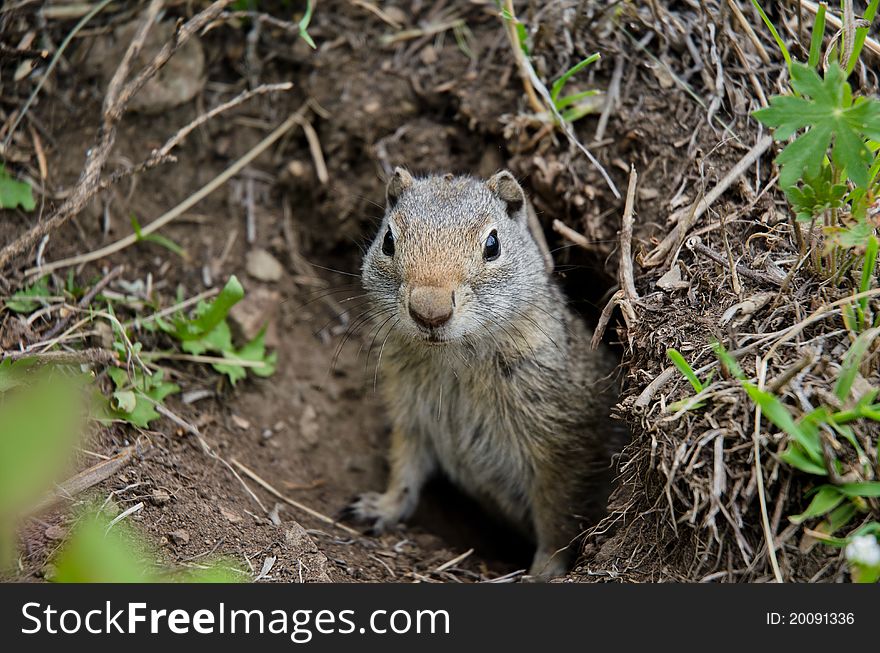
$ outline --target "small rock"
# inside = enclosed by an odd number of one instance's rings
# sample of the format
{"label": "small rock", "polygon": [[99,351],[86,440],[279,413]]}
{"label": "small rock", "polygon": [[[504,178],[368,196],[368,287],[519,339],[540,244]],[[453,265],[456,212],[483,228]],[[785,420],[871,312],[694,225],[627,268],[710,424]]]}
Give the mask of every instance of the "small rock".
{"label": "small rock", "polygon": [[681,270],[678,265],[675,265],[656,282],[656,286],[663,290],[670,291],[684,289],[688,288],[690,284],[682,279]]}
{"label": "small rock", "polygon": [[[193,35],[167,63],[159,74],[148,80],[144,86],[129,102],[128,109],[154,115],[190,101],[202,91],[206,80],[204,50],[198,38]],[[85,64],[102,77],[104,87],[109,82],[142,22],[140,16],[118,27],[111,33],[96,38]],[[149,62],[167,42],[172,40],[177,29],[174,20],[166,20],[153,25],[147,36],[146,43],[132,65],[133,69],[138,70]]]}
{"label": "small rock", "polygon": [[57,525],[53,525],[46,528],[44,532],[45,536],[50,540],[59,541],[64,540],[67,535],[67,531],[64,527]]}
{"label": "small rock", "polygon": [[246,269],[249,275],[260,281],[269,282],[276,282],[281,279],[283,272],[283,268],[280,262],[266,250],[257,248],[248,252],[246,262]]}
{"label": "small rock", "polygon": [[185,545],[189,543],[190,537],[189,532],[183,529],[178,529],[168,534],[169,539],[176,544],[181,545]]}
{"label": "small rock", "polygon": [[319,433],[320,427],[318,421],[318,415],[316,410],[313,405],[309,404],[305,406],[302,416],[299,421],[300,433],[303,439],[311,445],[317,445],[319,438]]}
{"label": "small rock", "polygon": [[236,414],[232,414],[231,419],[234,425],[241,430],[245,431],[251,429],[251,423],[246,419]]}
{"label": "small rock", "polygon": [[242,517],[237,513],[226,507],[221,505],[219,508],[220,513],[231,523],[235,524],[242,522]]}
{"label": "small rock", "polygon": [[271,439],[274,435],[274,431],[273,430],[268,428],[264,428],[261,433],[261,436],[263,440],[267,440]]}
{"label": "small rock", "polygon": [[422,63],[426,65],[431,65],[437,62],[439,58],[435,48],[430,45],[428,45],[420,51],[419,57]]}
{"label": "small rock", "polygon": [[307,553],[314,553],[318,552],[318,548],[312,539],[302,526],[296,522],[292,522],[285,532],[285,543],[296,552]]}
{"label": "small rock", "polygon": [[392,6],[382,9],[387,19],[401,26],[405,26],[408,22],[406,13],[401,9],[395,6]]}
{"label": "small rock", "polygon": [[152,490],[150,500],[155,505],[163,505],[167,503],[171,500],[170,494],[166,491],[162,489],[157,489]]}
{"label": "small rock", "polygon": [[269,347],[277,347],[279,341],[276,324],[276,317],[278,309],[281,304],[281,295],[276,291],[267,288],[259,287],[248,292],[243,299],[231,308],[228,315],[230,325],[236,338],[249,342],[259,334],[260,330],[266,327],[265,344]]}

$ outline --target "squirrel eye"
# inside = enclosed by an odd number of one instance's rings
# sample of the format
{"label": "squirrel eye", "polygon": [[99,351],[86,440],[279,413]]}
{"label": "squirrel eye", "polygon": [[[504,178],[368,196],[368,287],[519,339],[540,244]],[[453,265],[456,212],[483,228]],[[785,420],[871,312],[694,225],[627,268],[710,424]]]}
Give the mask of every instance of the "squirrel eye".
{"label": "squirrel eye", "polygon": [[497,259],[500,253],[500,242],[497,233],[494,229],[486,239],[484,248],[483,257],[485,261],[492,261]]}
{"label": "squirrel eye", "polygon": [[382,247],[382,251],[385,255],[390,257],[394,255],[395,251],[395,247],[394,238],[392,232],[390,228],[388,228],[384,236]]}

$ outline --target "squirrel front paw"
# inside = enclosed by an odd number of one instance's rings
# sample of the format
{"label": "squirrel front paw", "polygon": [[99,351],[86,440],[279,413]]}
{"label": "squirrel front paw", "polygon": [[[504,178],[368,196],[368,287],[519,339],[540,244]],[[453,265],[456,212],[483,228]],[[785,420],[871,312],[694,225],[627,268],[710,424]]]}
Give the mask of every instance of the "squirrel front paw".
{"label": "squirrel front paw", "polygon": [[380,534],[389,530],[400,522],[404,515],[404,507],[401,501],[396,497],[387,493],[367,492],[356,497],[341,511],[339,516],[340,520],[349,521],[367,525],[370,534]]}

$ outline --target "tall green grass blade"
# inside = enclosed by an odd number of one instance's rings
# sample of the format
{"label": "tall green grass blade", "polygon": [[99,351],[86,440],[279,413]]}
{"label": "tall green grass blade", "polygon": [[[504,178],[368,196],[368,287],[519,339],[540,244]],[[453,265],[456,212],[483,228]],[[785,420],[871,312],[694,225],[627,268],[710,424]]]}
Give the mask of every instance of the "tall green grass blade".
{"label": "tall green grass blade", "polygon": [[680,353],[674,348],[667,349],[667,355],[675,366],[685,377],[690,383],[695,391],[699,393],[703,390],[703,385],[699,380],[691,367]]}
{"label": "tall green grass blade", "polygon": [[298,23],[299,35],[312,49],[316,49],[316,45],[307,30],[311,20],[313,12],[313,4],[312,0],[307,0],[306,10],[302,18]]}
{"label": "tall green grass blade", "polygon": [[784,406],[776,396],[755,386],[749,382],[743,380],[742,384],[752,400],[761,407],[762,412],[768,419],[796,442],[808,456],[813,463],[822,466],[823,460],[818,435],[801,428],[795,421],[788,409]]}
{"label": "tall green grass blade", "polygon": [[557,109],[561,110],[573,104],[575,104],[588,97],[599,95],[600,91],[593,89],[569,95],[559,99],[556,104]]}
{"label": "tall green grass blade", "polygon": [[763,21],[771,33],[776,43],[786,62],[787,67],[790,69],[792,64],[792,60],[789,52],[786,46],[772,22],[766,14],[758,0],[752,0],[752,3],[759,13]]}
{"label": "tall green grass blade", "polygon": [[821,47],[823,42],[825,29],[825,20],[827,5],[825,2],[819,4],[814,24],[811,41],[808,64],[811,68],[817,68],[819,64],[821,53]]}
{"label": "tall green grass blade", "polygon": [[720,361],[731,375],[741,381],[745,379],[745,376],[737,361],[726,349],[719,341],[713,341],[712,346],[714,352]]}
{"label": "tall green grass blade", "polygon": [[840,492],[849,497],[880,497],[880,482],[876,481],[868,481],[864,482],[844,483],[836,486]]}
{"label": "tall green grass blade", "polygon": [[[851,74],[859,58],[865,42],[869,28],[857,28],[853,50],[846,68],[847,77]],[[871,0],[863,17],[867,21],[871,23],[876,15],[880,4],[880,0]]]}
{"label": "tall green grass blade", "polygon": [[[860,284],[860,292],[863,293],[870,291],[875,272],[878,254],[878,250],[880,246],[876,237],[872,235],[869,239],[863,261],[861,281]],[[864,297],[859,300],[862,316],[867,312],[869,297]]]}
{"label": "tall green grass blade", "polygon": [[824,466],[813,461],[805,455],[803,451],[798,445],[791,443],[789,447],[780,455],[780,459],[795,468],[806,473],[822,476],[827,476],[827,471]]}

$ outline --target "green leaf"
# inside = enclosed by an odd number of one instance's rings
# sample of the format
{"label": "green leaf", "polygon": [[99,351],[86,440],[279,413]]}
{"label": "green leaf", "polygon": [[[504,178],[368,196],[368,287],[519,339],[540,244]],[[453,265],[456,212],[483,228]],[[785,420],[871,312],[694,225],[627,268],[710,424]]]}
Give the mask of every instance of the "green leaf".
{"label": "green leaf", "polygon": [[600,53],[594,53],[576,64],[563,73],[561,77],[554,82],[551,88],[551,98],[558,109],[557,98],[571,77],[584,68],[599,60],[601,57]]}
{"label": "green leaf", "polygon": [[35,209],[36,205],[33,195],[31,186],[27,183],[18,181],[11,177],[2,164],[0,164],[0,209],[14,209],[19,206],[26,211],[31,211]]}
{"label": "green leaf", "polygon": [[313,11],[313,5],[312,0],[307,0],[306,10],[302,18],[298,23],[299,35],[312,49],[316,49],[316,45],[307,30],[311,20]]}
{"label": "green leaf", "polygon": [[823,460],[818,435],[806,429],[802,429],[794,420],[790,412],[779,400],[775,395],[760,389],[749,382],[741,381],[743,386],[753,401],[761,407],[763,415],[795,441],[807,455],[812,462],[821,467]]}
{"label": "green leaf", "polygon": [[[878,254],[878,249],[880,249],[880,243],[876,237],[872,234],[868,239],[866,250],[863,260],[861,280],[859,289],[861,294],[870,291],[875,272]],[[862,316],[867,312],[869,299],[868,297],[864,297],[859,300]]]}
{"label": "green leaf", "polygon": [[232,339],[231,331],[227,323],[224,321],[218,324],[209,332],[197,339],[185,340],[181,342],[181,346],[184,351],[196,355],[200,355],[209,352],[221,353],[226,351],[230,351],[234,349]]}
{"label": "green leaf", "polygon": [[880,497],[880,482],[876,481],[868,481],[864,482],[845,483],[835,486],[841,493],[849,497]]}
{"label": "green leaf", "polygon": [[84,377],[50,366],[28,371],[29,362],[22,367],[17,363],[0,365],[1,375],[6,378],[5,389],[0,400],[0,516],[0,531],[7,525],[2,523],[53,486],[66,466],[74,446],[80,437],[83,418],[82,396]]}
{"label": "green leaf", "polygon": [[524,24],[518,21],[515,24],[515,28],[519,45],[523,53],[528,57],[530,53],[528,45],[528,37],[527,30]]}
{"label": "green leaf", "polygon": [[[562,98],[560,98],[556,104],[557,109],[562,110],[571,105],[579,103],[581,100],[598,95],[600,91],[593,89],[568,95]],[[589,106],[590,111],[594,110],[594,106]]]}
{"label": "green leaf", "polygon": [[244,290],[236,276],[232,275],[220,293],[206,308],[192,324],[202,335],[209,332],[226,318],[231,308],[244,297]]}
{"label": "green leaf", "polygon": [[264,342],[266,327],[264,327],[254,339],[237,351],[223,351],[224,357],[233,361],[229,364],[220,363],[212,364],[216,370],[227,375],[233,386],[239,380],[245,379],[247,369],[240,365],[235,365],[234,361],[255,362],[263,363],[261,366],[247,368],[251,370],[256,376],[267,377],[273,375],[276,369],[277,353],[266,355]]}
{"label": "green leaf", "polygon": [[[846,501],[832,510],[824,520],[818,524],[815,530],[830,536],[847,525],[858,512],[858,509],[854,503],[850,501]],[[836,538],[832,540],[823,540],[824,543],[833,546],[844,546],[847,540]]]}
{"label": "green leaf", "polygon": [[130,413],[134,411],[136,406],[137,401],[135,392],[132,390],[121,390],[113,393],[112,395],[115,409],[124,413]]}
{"label": "green leaf", "polygon": [[832,160],[858,188],[866,188],[869,181],[869,172],[873,159],[866,141],[880,138],[880,101],[873,98],[859,98],[853,101],[851,88],[846,81],[844,73],[838,65],[832,63],[822,79],[812,67],[794,61],[791,66],[792,89],[804,97],[774,96],[770,101],[770,106],[755,112],[753,117],[773,129],[776,140],[786,140],[802,130],[807,130],[786,146],[777,158],[780,169],[779,185],[785,190],[794,185],[802,178],[816,178],[830,146]]}
{"label": "green leaf", "polygon": [[668,357],[679,371],[681,372],[690,383],[697,394],[703,390],[703,385],[699,380],[691,367],[680,353],[675,348],[671,348],[666,351]]}
{"label": "green leaf", "polygon": [[792,523],[799,524],[807,520],[824,515],[838,506],[846,497],[835,486],[829,485],[823,485],[817,491],[806,510],[802,513],[788,518]]}
{"label": "green leaf", "polygon": [[739,380],[744,380],[745,376],[741,368],[736,360],[719,341],[713,341],[712,346],[713,350],[719,360],[724,366],[730,374]]}
{"label": "green leaf", "polygon": [[158,582],[158,577],[143,559],[144,554],[128,525],[121,523],[109,528],[109,521],[94,514],[80,519],[66,544],[53,561],[56,571],[52,581],[62,583],[139,583]]}
{"label": "green leaf", "polygon": [[161,328],[178,339],[184,342],[184,350],[186,346],[186,341],[205,340],[202,344],[192,343],[191,348],[186,350],[191,353],[200,353],[212,348],[216,351],[232,348],[230,335],[227,341],[226,332],[212,333],[218,326],[225,325],[225,320],[231,307],[244,297],[244,290],[237,278],[233,274],[227,282],[223,289],[211,303],[199,302],[195,311],[196,317],[192,319],[180,316],[174,320],[173,327],[169,329],[166,322],[158,322]]}
{"label": "green leaf", "polygon": [[821,48],[823,41],[825,31],[826,5],[820,2],[817,11],[812,33],[811,40],[808,63],[809,67],[816,69],[818,66],[821,54]]}
{"label": "green leaf", "polygon": [[784,189],[787,198],[798,220],[809,222],[831,209],[838,209],[844,206],[844,201],[847,191],[847,185],[840,183],[833,183],[832,172],[830,165],[823,165],[817,177],[804,177],[802,186],[795,185]]}
{"label": "green leaf", "polygon": [[143,235],[140,224],[134,213],[130,214],[130,221],[134,230],[137,242],[151,242],[161,246],[184,258],[188,258],[186,251],[179,245],[172,240],[159,234],[153,234]]}
{"label": "green leaf", "polygon": [[50,296],[49,283],[49,277],[48,275],[38,280],[31,286],[23,290],[14,293],[5,303],[6,308],[17,313],[29,313],[37,309],[41,304],[40,300]]}
{"label": "green leaf", "polygon": [[161,414],[156,410],[155,406],[163,403],[166,397],[180,391],[180,387],[175,384],[163,380],[163,374],[161,370],[155,372],[150,376],[146,376],[140,369],[134,369],[131,376],[123,368],[109,368],[107,372],[117,389],[113,394],[107,412],[107,416],[125,421],[141,428],[147,428],[152,421],[160,418]]}
{"label": "green leaf", "polygon": [[[848,77],[853,71],[862,51],[869,29],[868,27],[861,27],[856,29],[855,43],[849,61],[847,62],[846,73]],[[879,0],[871,0],[865,13],[863,18],[868,24],[872,23],[878,9]]]}
{"label": "green leaf", "polygon": [[821,476],[827,476],[827,471],[823,465],[814,462],[804,454],[803,449],[791,442],[789,446],[780,456],[780,459],[798,470],[808,473]]}
{"label": "green leaf", "polygon": [[880,327],[867,330],[859,335],[844,356],[839,377],[834,390],[836,396],[842,401],[846,401],[849,396],[852,386],[859,371],[864,356],[876,337],[880,334]]}

